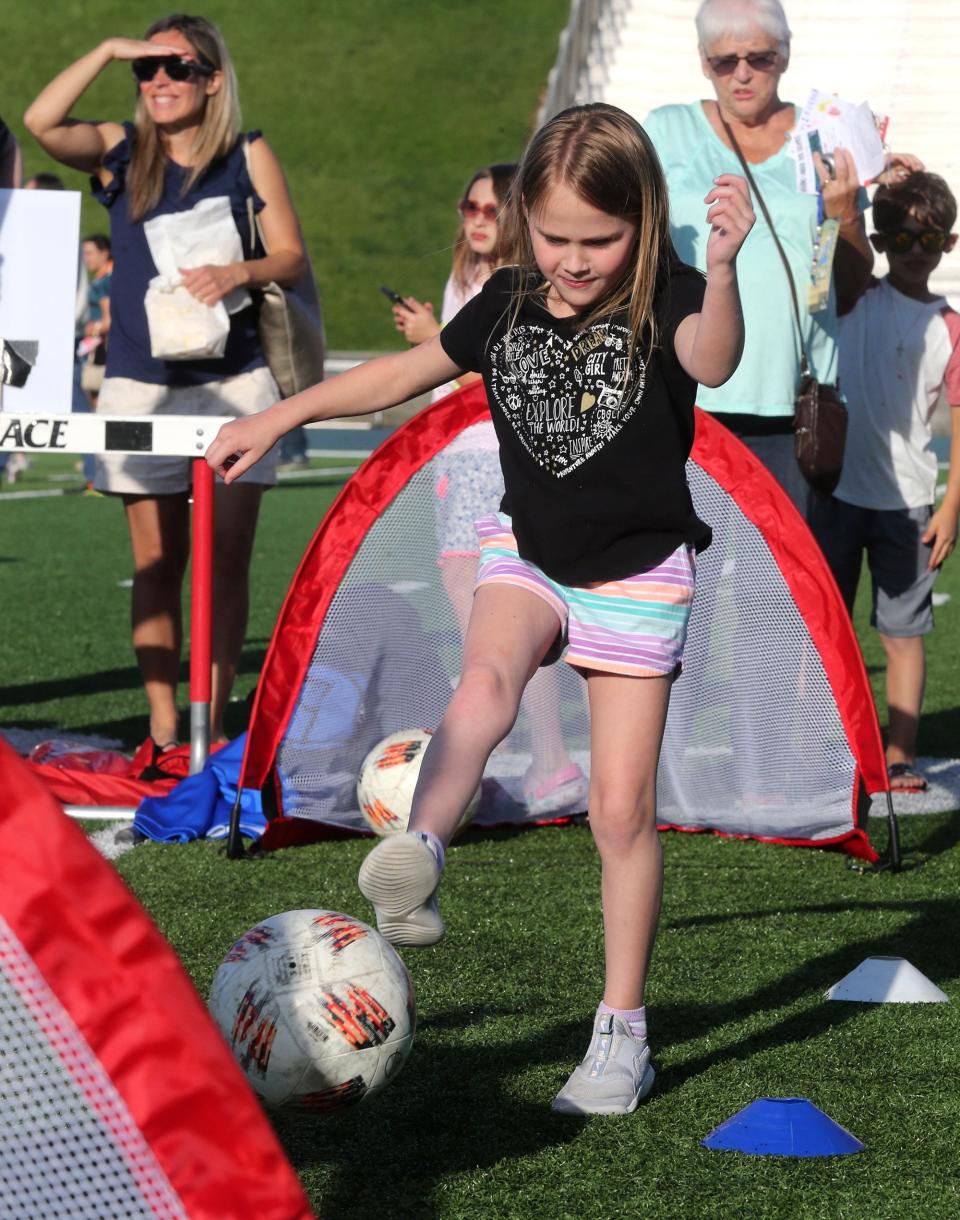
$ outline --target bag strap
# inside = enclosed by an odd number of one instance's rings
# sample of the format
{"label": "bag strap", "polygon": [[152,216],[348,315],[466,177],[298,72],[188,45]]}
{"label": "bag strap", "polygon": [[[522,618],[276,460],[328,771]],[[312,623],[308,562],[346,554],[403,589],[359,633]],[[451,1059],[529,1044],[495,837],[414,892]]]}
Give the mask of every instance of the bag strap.
{"label": "bag strap", "polygon": [[[253,195],[249,194],[246,199],[248,219],[250,230],[250,244],[251,254],[255,256],[257,237],[265,253],[269,254],[260,223],[255,211]],[[243,134],[241,138],[248,177],[251,187],[255,190],[251,169],[250,144],[247,136]]]}
{"label": "bag strap", "polygon": [[[317,325],[322,329],[322,309],[309,254],[304,243],[305,266],[296,284],[291,287],[281,289],[285,295],[291,292],[295,293],[311,312],[316,314]],[[247,197],[247,210],[251,239],[251,252],[256,255],[256,240],[258,236],[264,254],[269,255],[269,250],[258,215],[255,211],[252,194]],[[250,142],[244,134],[241,138],[249,180],[252,188],[256,190],[250,166]],[[300,236],[303,241],[302,230]]]}
{"label": "bag strap", "polygon": [[792,301],[801,355],[801,373],[803,377],[809,376],[811,371],[803,338],[803,332],[794,277],[784,250],[776,232],[771,216],[737,140],[731,128],[724,118],[718,107],[718,114],[720,121],[743,170],[748,183],[758,203],[780,257],[786,273]]}

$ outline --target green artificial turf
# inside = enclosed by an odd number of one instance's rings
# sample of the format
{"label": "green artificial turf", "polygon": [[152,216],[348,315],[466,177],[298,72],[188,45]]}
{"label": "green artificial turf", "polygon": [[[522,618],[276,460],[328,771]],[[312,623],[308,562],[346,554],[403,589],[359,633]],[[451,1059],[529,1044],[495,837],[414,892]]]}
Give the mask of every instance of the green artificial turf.
{"label": "green artificial turf", "polygon": [[[898,875],[857,874],[838,855],[688,835],[667,835],[664,913],[647,996],[658,1086],[634,1117],[581,1121],[553,1116],[548,1103],[585,1048],[591,1014],[602,988],[598,865],[589,832],[581,828],[475,835],[451,850],[442,895],[449,937],[436,949],[404,951],[419,1001],[419,1031],[408,1063],[394,1084],[362,1107],[320,1120],[276,1119],[276,1129],[319,1214],[328,1217],[710,1217],[955,1217],[960,1209],[960,1177],[955,1150],[960,1111],[960,989],[952,929],[960,915],[960,820],[949,816],[903,821],[907,868]],[[324,907],[372,918],[354,879],[368,842],[348,841],[287,850],[261,861],[229,862],[216,845],[144,846],[120,859],[118,868],[158,921],[205,995],[220,957],[238,934],[268,914],[300,907]],[[805,1161],[706,1151],[698,1143],[714,1126],[763,1095],[807,1097],[862,1140],[867,1150],[856,1156]],[[904,955],[948,993],[950,1005],[866,1005],[824,1002],[823,992],[869,954]]]}
{"label": "green artificial turf", "polygon": [[[0,634],[0,727],[107,735],[133,749],[148,733],[144,695],[129,639],[131,556],[122,507],[115,498],[81,495],[82,481],[68,458],[39,455],[16,489],[29,491],[70,489],[70,493],[38,499],[20,499],[0,493],[0,569],[3,630]],[[251,570],[250,620],[232,704],[227,717],[227,732],[234,736],[245,728],[248,706],[282,600],[302,552],[343,481],[343,474],[325,475],[325,465],[340,470],[356,462],[346,459],[315,459],[311,475],[282,483],[264,497]],[[188,707],[188,665],[185,659],[181,669],[180,706]],[[189,594],[184,597],[184,621],[189,624]],[[184,716],[181,734],[189,733]]]}
{"label": "green artificial turf", "polygon": [[[376,350],[401,346],[379,286],[384,283],[439,305],[457,225],[455,204],[469,176],[481,165],[518,158],[528,137],[569,10],[568,0],[486,0],[483,4],[449,3],[445,0],[365,0],[320,4],[310,0],[261,0],[255,7],[237,0],[211,0],[201,11],[220,25],[237,68],[245,126],[262,129],[281,159],[300,216],[325,305],[328,341],[333,349]],[[4,86],[0,112],[22,143],[26,175],[44,170],[60,173],[71,188],[86,190],[86,178],[51,163],[23,128],[22,113],[47,81],[107,36],[137,37],[166,9],[146,0],[100,0],[93,6],[70,0],[47,0],[42,5],[10,4],[4,9]],[[78,117],[119,121],[133,116],[134,87],[128,66],[115,62],[96,81],[75,111]],[[82,232],[106,231],[107,215],[92,199],[84,200]]]}
{"label": "green artificial turf", "polygon": [[[354,1112],[308,1125],[278,1118],[277,1131],[321,1215],[332,1217],[780,1217],[953,1217],[960,1207],[955,1147],[958,1119],[958,962],[952,930],[960,911],[960,819],[948,815],[901,820],[906,868],[900,875],[859,875],[838,855],[686,835],[667,835],[664,921],[653,965],[649,1004],[659,1081],[652,1099],[630,1120],[576,1122],[551,1115],[548,1102],[585,1047],[590,1015],[600,991],[602,962],[597,863],[588,831],[575,828],[470,837],[452,851],[443,896],[450,937],[438,949],[407,953],[422,1020],[410,1061],[395,1085]],[[129,553],[120,506],[111,499],[82,496],[70,459],[39,457],[18,488],[48,490],[70,485],[72,493],[28,501],[0,496],[4,631],[0,635],[0,726],[109,733],[134,746],[147,732],[143,700],[127,636]],[[205,995],[218,961],[237,935],[267,914],[307,905],[371,916],[355,887],[355,871],[369,844],[358,840],[284,851],[261,862],[230,863],[215,844],[140,847],[119,860],[120,871],[156,919]],[[305,544],[342,479],[320,469],[267,495],[255,553],[250,637],[245,649],[231,731],[239,731],[282,597]],[[804,1162],[707,1152],[697,1142],[714,1126],[762,1094],[808,1097],[867,1144],[861,1156]],[[866,1007],[822,1002],[826,988],[870,954],[904,955],[951,996],[951,1005]],[[937,582],[951,596],[930,639],[930,680],[920,745],[925,753],[957,753],[956,651],[960,564],[953,560]],[[864,636],[877,697],[881,679],[875,636]]]}

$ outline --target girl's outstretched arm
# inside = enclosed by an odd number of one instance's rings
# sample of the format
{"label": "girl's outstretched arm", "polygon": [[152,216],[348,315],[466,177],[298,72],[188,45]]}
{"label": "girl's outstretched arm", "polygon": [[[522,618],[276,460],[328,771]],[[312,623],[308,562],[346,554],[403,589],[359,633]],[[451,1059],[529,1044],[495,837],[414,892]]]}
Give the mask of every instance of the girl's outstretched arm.
{"label": "girl's outstretched arm", "polygon": [[704,200],[711,205],[708,216],[712,229],[707,244],[707,283],[701,312],[685,317],[675,331],[675,350],[680,363],[688,375],[703,385],[715,387],[726,381],[737,368],[743,350],[744,328],[736,271],[736,257],[755,220],[746,182],[740,175],[724,174],[716,179],[714,187]]}
{"label": "girl's outstretched arm", "polygon": [[388,355],[369,361],[275,404],[264,411],[223,425],[205,454],[208,464],[229,484],[264,455],[286,433],[304,423],[376,412],[398,404],[458,377],[462,371],[446,354],[438,336],[406,351]]}

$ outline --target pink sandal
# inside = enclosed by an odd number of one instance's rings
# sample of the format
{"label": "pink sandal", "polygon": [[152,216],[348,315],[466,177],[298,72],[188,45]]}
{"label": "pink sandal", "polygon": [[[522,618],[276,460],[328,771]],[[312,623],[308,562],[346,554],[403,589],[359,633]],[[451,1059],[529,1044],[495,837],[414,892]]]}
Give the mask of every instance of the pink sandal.
{"label": "pink sandal", "polygon": [[588,786],[587,778],[581,768],[575,763],[571,763],[538,783],[524,782],[523,789],[524,799],[530,813],[540,816],[562,811],[579,812],[585,809]]}

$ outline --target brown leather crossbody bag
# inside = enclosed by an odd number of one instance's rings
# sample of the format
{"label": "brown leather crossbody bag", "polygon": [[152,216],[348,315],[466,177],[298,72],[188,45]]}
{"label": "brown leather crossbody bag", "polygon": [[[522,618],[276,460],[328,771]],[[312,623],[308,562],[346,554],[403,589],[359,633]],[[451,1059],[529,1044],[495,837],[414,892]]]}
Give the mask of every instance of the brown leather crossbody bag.
{"label": "brown leather crossbody bag", "polygon": [[829,494],[834,491],[840,479],[847,431],[847,409],[837,387],[819,383],[812,373],[805,346],[795,283],[790,266],[773,224],[772,219],[731,128],[721,116],[721,121],[767,224],[787,275],[797,329],[801,360],[800,365],[801,381],[796,395],[794,419],[795,456],[804,478],[818,492]]}

